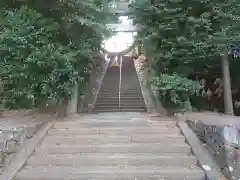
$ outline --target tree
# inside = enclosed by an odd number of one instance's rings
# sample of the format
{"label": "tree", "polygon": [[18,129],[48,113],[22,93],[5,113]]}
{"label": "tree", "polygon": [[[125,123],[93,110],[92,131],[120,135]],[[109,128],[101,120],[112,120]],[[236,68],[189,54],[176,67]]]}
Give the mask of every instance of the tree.
{"label": "tree", "polygon": [[221,56],[221,60],[223,72],[224,88],[225,113],[232,115],[233,115],[233,108],[231,88],[230,78],[229,67],[228,53],[232,44],[237,41],[239,41],[240,35],[240,27],[239,23],[240,15],[240,8],[239,4],[236,0],[224,1],[218,1],[216,0],[217,5],[212,5],[212,11],[210,19],[212,23],[213,34],[209,36],[216,52]]}
{"label": "tree", "polygon": [[[169,73],[177,72],[186,76],[195,71],[197,67],[206,64],[213,66],[215,66],[215,59],[219,57],[226,57],[230,46],[234,41],[239,39],[239,28],[240,26],[238,22],[239,18],[239,6],[236,0],[226,1],[228,0],[221,1],[215,0],[211,1],[207,0],[169,0],[167,1],[157,1],[153,4],[151,4],[146,1],[140,1],[132,3],[132,17],[135,23],[138,27],[140,37],[143,41],[146,48],[153,57],[153,66],[155,69],[156,75],[161,75],[161,66],[164,62],[168,65]],[[231,114],[232,110],[231,103],[231,92],[229,93],[230,84],[225,75],[225,96],[226,108],[226,112]],[[222,58],[226,64],[226,58]],[[225,67],[224,73],[228,71]],[[151,45],[151,49],[147,47]]]}
{"label": "tree", "polygon": [[[100,50],[101,46],[101,42],[104,37],[112,34],[106,26],[109,22],[115,20],[115,16],[108,12],[108,4],[109,0],[90,0],[84,1],[72,0],[68,1],[60,0],[47,1],[43,0],[13,0],[9,1],[3,0],[0,4],[1,9],[0,16],[1,25],[0,26],[0,46],[1,50],[0,55],[1,59],[0,63],[1,75],[6,79],[3,96],[8,105],[13,106],[23,99],[28,99],[31,105],[36,105],[39,101],[44,102],[49,99],[60,101],[66,96],[71,96],[73,86],[78,80],[83,87],[88,78],[94,66],[92,59],[92,55]],[[80,90],[84,90],[82,86]]]}

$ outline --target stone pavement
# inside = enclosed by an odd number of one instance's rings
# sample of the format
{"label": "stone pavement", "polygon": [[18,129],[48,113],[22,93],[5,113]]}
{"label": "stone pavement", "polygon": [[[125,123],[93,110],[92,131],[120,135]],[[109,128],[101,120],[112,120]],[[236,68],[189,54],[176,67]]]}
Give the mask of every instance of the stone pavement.
{"label": "stone pavement", "polygon": [[[181,133],[180,129],[176,126],[176,122],[169,118],[159,117],[152,117],[146,114],[138,113],[104,113],[100,114],[93,114],[69,117],[65,121],[53,123],[44,129],[47,133],[43,139],[39,138],[40,144],[35,148],[35,152],[26,161],[22,161],[23,168],[19,168],[15,178],[17,180],[87,180],[164,180],[205,180],[205,174],[203,170],[197,166],[198,161],[191,151],[191,147],[185,142],[185,138]],[[9,168],[9,172],[3,173],[1,179],[9,179],[10,174],[15,170]],[[18,167],[18,165],[13,166],[11,167]],[[41,133],[43,137],[45,133]],[[32,153],[28,152],[29,156]]]}
{"label": "stone pavement", "polygon": [[32,113],[32,110],[6,110],[4,113],[4,118],[0,119],[0,130],[3,130],[1,131],[12,129],[19,128],[33,124],[43,122],[48,122],[55,119],[51,116],[47,114]]}
{"label": "stone pavement", "polygon": [[49,122],[50,120],[54,120],[54,118],[49,115],[38,114],[36,113],[33,114],[31,110],[7,110],[9,111],[4,111],[4,116],[0,120],[0,171],[11,162],[12,159],[14,159],[15,154],[20,150],[24,143],[26,141],[29,139],[37,132],[44,122]]}

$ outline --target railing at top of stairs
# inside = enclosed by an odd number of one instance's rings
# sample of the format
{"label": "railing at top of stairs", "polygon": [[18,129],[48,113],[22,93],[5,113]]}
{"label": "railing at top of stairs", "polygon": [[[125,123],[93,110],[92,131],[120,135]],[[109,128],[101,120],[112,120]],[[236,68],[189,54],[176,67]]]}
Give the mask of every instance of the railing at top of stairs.
{"label": "railing at top of stairs", "polygon": [[122,76],[122,56],[120,56],[120,68],[119,66],[120,70],[119,81],[119,88],[118,92],[119,90],[118,94],[119,98],[118,96],[119,99],[118,102],[119,100],[119,112],[121,108],[121,90]]}

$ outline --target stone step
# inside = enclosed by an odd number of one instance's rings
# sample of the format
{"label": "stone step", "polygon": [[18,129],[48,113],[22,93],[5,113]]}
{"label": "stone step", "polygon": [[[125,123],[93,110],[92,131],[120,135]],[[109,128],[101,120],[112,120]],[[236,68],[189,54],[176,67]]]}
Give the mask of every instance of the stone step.
{"label": "stone step", "polygon": [[[142,94],[140,93],[136,93],[132,94],[130,93],[126,93],[124,94],[120,93],[120,96],[125,98],[125,99],[129,97],[130,98],[141,98],[142,96]],[[119,97],[119,93],[99,93],[98,96],[104,98],[102,97],[107,97],[105,98],[110,97]]]}
{"label": "stone step", "polygon": [[[141,109],[145,109],[145,106],[144,105],[140,106],[142,105],[136,105],[138,104],[131,105],[121,104],[120,110],[127,109],[133,109],[131,110],[138,109],[136,110]],[[117,105],[113,106],[115,105],[109,106],[108,104],[102,105],[101,106],[97,104],[94,109],[101,110],[108,109],[106,110],[113,109],[119,109]]]}
{"label": "stone step", "polygon": [[111,112],[146,112],[146,111],[145,107],[144,109],[119,109],[121,110],[117,109],[94,109],[93,112],[96,113]]}
{"label": "stone step", "polygon": [[[121,96],[121,100],[141,100],[144,98],[141,96],[136,97],[130,96],[126,96],[128,97],[124,96]],[[117,96],[108,96],[110,97],[101,96],[103,97],[99,96],[98,99],[106,99],[104,98],[114,99],[118,100],[120,98]]]}
{"label": "stone step", "polygon": [[181,143],[185,144],[185,138],[182,136],[175,136],[177,137],[171,136],[166,136],[168,135],[163,136],[155,135],[156,134],[150,135],[129,135],[131,136],[123,135],[109,135],[102,134],[98,135],[85,135],[65,136],[48,136],[43,140],[42,145],[43,146],[47,146],[52,144],[57,145],[59,144],[64,145],[71,145],[84,143],[85,144],[106,144],[110,143],[112,144],[123,143],[127,144],[138,143],[163,143],[168,144]]}
{"label": "stone step", "polygon": [[203,171],[197,167],[193,168],[192,167],[188,168],[180,167],[159,167],[155,166],[137,167],[133,166],[117,167],[111,167],[101,166],[97,167],[87,166],[75,168],[71,167],[64,167],[42,166],[35,167],[33,166],[28,166],[16,175],[16,180],[65,180],[69,179],[74,180],[163,180],[161,179],[168,180],[205,180],[205,175]]}
{"label": "stone step", "polygon": [[119,104],[117,103],[110,105],[112,106],[108,105],[108,103],[106,103],[101,105],[97,104],[95,105],[94,109],[101,109],[99,110],[104,109],[119,109]]}
{"label": "stone step", "polygon": [[[121,92],[120,90],[121,94],[135,94],[136,93],[141,94],[142,92],[142,91],[138,89],[132,90],[127,90],[129,89],[125,90],[121,89]],[[118,94],[119,92],[118,91],[106,90],[101,90],[100,89],[99,94],[103,93],[104,94],[114,93]]]}
{"label": "stone step", "polygon": [[[113,115],[117,118],[128,117],[132,117],[141,118],[141,116],[149,117],[148,116],[148,114],[144,113],[133,113],[129,112],[131,113],[104,113],[96,115],[94,114],[89,114],[86,116],[83,117],[88,118],[92,116],[101,117],[105,116],[104,117],[106,118],[111,117]],[[117,115],[119,116],[116,116]]]}
{"label": "stone step", "polygon": [[122,83],[126,83],[127,84],[131,83],[135,85],[138,85],[138,86],[135,87],[139,87],[138,80],[138,77],[136,76],[130,75],[130,77],[128,76],[122,76]]}
{"label": "stone step", "polygon": [[117,92],[119,91],[119,85],[112,87],[110,82],[108,85],[110,86],[107,86],[107,84],[103,82],[105,84],[102,84],[102,86],[100,90],[98,91],[100,92],[104,91],[105,92],[114,92],[112,91]]}
{"label": "stone step", "polygon": [[[117,102],[107,102],[97,101],[97,102],[94,107],[94,109],[104,109],[102,108],[109,109],[119,109],[119,103]],[[145,104],[143,102],[135,103],[130,104],[130,102],[121,102],[120,107],[120,109],[145,109]]]}
{"label": "stone step", "polygon": [[[115,105],[119,105],[119,99],[115,98],[109,98],[109,99],[107,98],[99,97],[96,102],[95,105],[101,104],[108,105],[112,104]],[[129,105],[133,105],[137,106],[138,105],[144,105],[145,107],[145,103],[143,99],[120,99],[120,105],[123,104]]]}
{"label": "stone step", "polygon": [[[137,83],[132,83],[132,81],[130,81],[128,82],[123,83],[122,81],[121,86],[121,91],[125,91],[124,90],[128,91],[129,90],[130,91],[131,90],[135,91],[136,90],[140,91],[141,90],[139,84]],[[138,80],[133,80],[136,81]]]}
{"label": "stone step", "polygon": [[131,75],[129,79],[129,76],[122,76],[122,83],[131,83],[135,85],[138,85],[138,77],[136,76]]}
{"label": "stone step", "polygon": [[[138,94],[136,93],[134,94],[120,94],[120,98],[125,99],[129,99],[127,98],[134,99],[143,99],[143,98],[142,94],[138,93]],[[102,94],[103,93],[99,94],[98,93],[98,97],[105,98],[109,98],[107,97],[112,98],[117,98],[115,97],[119,98],[119,94],[118,93],[114,94],[113,93],[111,94],[112,93],[106,94],[108,93]]]}
{"label": "stone step", "polygon": [[[131,105],[135,106],[144,105],[145,107],[145,103],[144,100],[140,98],[136,98],[135,100],[130,99],[126,99],[122,100],[120,97],[120,105]],[[111,98],[110,96],[109,100],[107,97],[103,98],[104,97],[99,96],[99,100],[98,98],[95,105],[100,104],[109,105],[113,104],[114,105],[118,105],[119,103],[119,99],[115,98]]]}
{"label": "stone step", "polygon": [[[107,92],[111,92],[113,89],[116,90],[117,93],[119,89],[119,85],[115,86],[111,86],[113,85],[111,83],[107,84],[103,82],[104,83],[102,87],[99,92],[105,91]],[[140,90],[138,83],[136,84],[135,84],[131,82],[129,82],[129,85],[138,85],[135,87],[133,86],[126,89],[123,88],[123,86],[121,86],[121,91],[126,90],[124,91],[131,92],[141,92],[141,88]]]}
{"label": "stone step", "polygon": [[[124,113],[126,112],[111,112],[113,113],[108,113],[92,114],[88,114],[86,117],[85,114],[78,114],[75,119],[77,120],[81,120],[86,119],[91,120],[91,119],[96,121],[97,120],[110,120],[114,121],[114,122],[118,120],[122,120],[123,123],[123,119],[126,123],[126,120],[130,120],[132,118],[136,118],[141,119],[146,118],[143,120],[147,121],[149,118],[148,116],[144,116],[146,113],[134,112]],[[142,115],[140,114],[143,114],[144,115],[142,117],[138,117]],[[172,121],[176,121],[172,119]],[[69,117],[71,117],[70,115]]]}
{"label": "stone step", "polygon": [[[120,120],[113,121],[111,120],[107,121],[103,121],[99,120],[100,121],[77,121],[76,120],[75,125],[83,128],[105,128],[109,127],[112,128],[123,128],[118,131],[125,131],[124,128],[127,131],[135,132],[134,129],[137,130],[138,130],[139,127],[142,131],[150,132],[152,128],[153,129],[157,128],[160,130],[164,130],[161,126],[165,124],[160,124],[156,127],[151,127],[157,123],[151,121],[137,120],[136,121],[132,120],[127,120],[124,122]],[[60,122],[55,124],[54,123],[53,127],[62,127],[60,124],[62,123],[66,125],[66,123],[62,122]],[[169,124],[173,124],[173,122],[169,120]],[[70,122],[69,122],[70,127],[72,125],[70,124],[75,122]],[[166,123],[165,125],[167,125]]]}
{"label": "stone step", "polygon": [[[120,100],[120,107],[123,108],[128,108],[132,106],[133,107],[145,107],[145,105],[144,101],[130,101],[131,100],[127,101],[124,101],[124,102]],[[108,107],[117,106],[118,108],[119,104],[119,101],[109,101],[105,100],[105,101],[98,100],[95,105],[96,108],[96,106],[100,107],[98,106],[102,107],[101,106],[105,107],[103,106]]]}
{"label": "stone step", "polygon": [[[113,112],[111,113],[104,113],[94,114],[90,114],[87,116],[81,116],[80,118],[76,119],[77,121],[86,119],[87,120],[92,122],[93,121],[112,121],[117,122],[115,121],[127,122],[125,121],[136,120],[147,121],[152,118],[142,115],[143,113],[139,112],[128,112],[130,113],[124,112]],[[167,119],[171,119],[172,121],[173,122],[175,122],[175,126],[177,122],[170,118],[166,118],[166,121],[170,121]],[[159,120],[165,120],[161,117],[159,117]],[[139,117],[140,116],[142,117]]]}
{"label": "stone step", "polygon": [[130,84],[126,85],[128,84],[122,84],[121,87],[121,92],[136,92],[137,90],[138,93],[141,92],[140,86],[139,88],[135,87],[137,85],[133,85],[131,82]]}
{"label": "stone step", "polygon": [[112,83],[109,83],[108,87],[106,84],[102,84],[102,86],[100,90],[98,91],[100,92],[104,91],[105,93],[105,91],[108,92],[118,92],[119,90],[119,85],[115,86],[111,86],[110,84]]}
{"label": "stone step", "polygon": [[[137,101],[134,102],[130,101],[126,101],[124,102],[120,102],[120,105],[124,107],[125,106],[136,106],[145,107],[145,103],[142,101],[137,102]],[[102,102],[103,101],[99,101],[95,104],[95,108],[97,106],[112,106],[117,105],[117,106],[119,105],[118,101],[116,102],[111,101],[107,102],[108,101]]]}
{"label": "stone step", "polygon": [[[176,121],[172,121],[174,120],[170,117],[165,117],[161,114],[160,114],[157,116],[146,116],[142,115],[142,117],[138,118],[139,117],[129,116],[123,116],[119,117],[118,114],[129,114],[126,112],[114,112],[112,113],[107,113],[91,114],[91,116],[87,117],[81,117],[81,121],[80,122],[83,120],[90,121],[103,121],[101,122],[110,121],[123,121],[124,119],[124,122],[129,121],[148,121],[149,123],[153,123],[153,122],[157,123],[157,125],[161,125],[162,127],[162,124],[158,124],[164,122],[165,123],[172,124],[176,125]],[[75,117],[74,122],[79,122],[79,119],[76,119]],[[113,114],[106,117],[105,118],[105,114]],[[140,112],[134,112],[137,114],[143,114]],[[69,119],[69,122],[71,122],[71,119]]]}
{"label": "stone step", "polygon": [[[142,134],[144,135],[148,135],[154,134],[152,135],[167,136],[174,137],[178,136],[182,136],[179,129],[174,130],[166,129],[160,130],[162,129],[158,129],[158,132],[154,131],[155,130],[151,131],[151,129],[143,131],[137,130],[133,131],[129,131],[126,129],[127,130],[114,131],[114,129],[109,128],[109,130],[103,130],[101,127],[98,131],[98,134],[113,135],[133,135],[135,134],[139,136]],[[85,130],[81,128],[77,128],[79,129],[71,129],[73,130],[67,129],[52,129],[48,131],[48,135],[53,136],[73,136],[85,134],[91,134],[95,133],[95,130]],[[169,134],[170,133],[172,134]]]}
{"label": "stone step", "polygon": [[[119,102],[119,98],[115,97],[106,98],[98,97],[96,104],[97,103],[117,103]],[[120,101],[122,103],[131,103],[135,104],[142,103],[140,104],[144,103],[145,105],[144,100],[144,99],[139,98],[131,99],[133,98],[126,99],[128,98],[121,98]]]}
{"label": "stone step", "polygon": [[[137,97],[131,96],[121,96],[121,98],[120,96],[121,100],[144,100],[143,97],[144,96],[135,96]],[[118,100],[119,98],[118,94],[117,96],[98,96],[98,99],[104,99],[108,98],[110,100],[114,99]]]}
{"label": "stone step", "polygon": [[179,154],[163,154],[159,155],[147,154],[110,154],[104,153],[106,154],[94,154],[90,155],[86,154],[76,154],[72,155],[72,154],[51,155],[47,155],[41,156],[42,155],[33,156],[27,161],[27,165],[40,166],[69,166],[73,167],[88,166],[97,166],[102,165],[121,166],[121,165],[125,166],[129,165],[136,166],[150,165],[161,166],[170,166],[191,167],[197,165],[197,160],[194,156],[190,156]]}
{"label": "stone step", "polygon": [[[108,127],[111,127],[111,129],[116,132],[147,132],[152,133],[150,132],[160,133],[163,129],[165,134],[165,130],[173,129],[175,128],[180,129],[176,127],[176,122],[170,121],[158,121],[156,122],[152,121],[148,121],[144,119],[133,118],[126,121],[127,117],[125,120],[119,119],[108,119],[104,120],[100,119],[88,119],[76,120],[61,122],[54,123],[53,128],[66,129],[70,129],[87,128],[87,130],[91,130],[95,128],[90,126],[96,126],[96,123],[100,125],[101,130],[105,131],[110,129],[105,129],[101,126],[105,126],[108,125]],[[148,126],[148,125],[152,125],[153,126]],[[115,126],[113,127],[112,127],[111,126]],[[132,127],[129,126],[134,126]],[[97,128],[99,127],[94,127]]]}
{"label": "stone step", "polygon": [[82,145],[84,144],[78,145],[53,145],[46,147],[42,146],[36,149],[37,154],[38,153],[57,154],[65,154],[86,153],[178,153],[187,154],[191,153],[191,147],[186,144],[180,144],[154,143],[141,143],[135,144],[137,143],[133,144],[110,144],[88,145]]}

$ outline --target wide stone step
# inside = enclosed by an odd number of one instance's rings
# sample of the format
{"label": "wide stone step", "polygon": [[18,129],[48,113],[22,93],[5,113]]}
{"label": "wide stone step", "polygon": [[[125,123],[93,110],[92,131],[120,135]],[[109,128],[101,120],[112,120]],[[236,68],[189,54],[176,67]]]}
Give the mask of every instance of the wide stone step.
{"label": "wide stone step", "polygon": [[[136,107],[145,107],[145,104],[143,100],[133,101],[130,100],[126,101],[127,100],[123,101],[120,100],[120,104],[121,108],[127,106],[128,109],[129,105],[131,108],[131,106]],[[108,100],[107,99],[103,101],[102,100],[98,100],[95,105],[95,107],[100,105],[103,106],[110,106],[111,108],[111,104],[113,106],[119,106],[119,102],[118,100],[114,101]]]}
{"label": "wide stone step", "polygon": [[[121,92],[120,96],[126,98],[130,97],[131,98],[141,98],[142,96],[142,94],[140,93],[134,93],[130,94],[132,93],[128,93],[122,94]],[[101,97],[119,97],[119,93],[99,93],[98,96]]]}
{"label": "wide stone step", "polygon": [[[127,96],[121,96],[120,99],[121,97],[121,101],[126,101],[124,100],[130,101],[128,100],[133,101],[139,101],[139,100],[143,101],[144,100],[142,96],[137,97]],[[117,100],[118,101],[119,100],[119,96],[107,96],[109,97],[104,96],[100,96],[96,99],[99,100],[106,100],[104,99],[111,100]]]}
{"label": "wide stone step", "polygon": [[111,112],[146,112],[146,111],[145,107],[144,109],[132,109],[128,108],[130,109],[95,109],[92,111],[96,113]]}
{"label": "wide stone step", "polygon": [[103,84],[102,85],[102,86],[99,92],[105,91],[104,92],[106,91],[107,92],[118,92],[119,90],[119,85],[115,86],[112,86],[110,82],[109,85]]}
{"label": "wide stone step", "polygon": [[69,167],[64,167],[42,166],[40,167],[28,166],[23,170],[17,174],[16,180],[65,180],[69,179],[74,180],[163,180],[161,179],[168,180],[205,180],[205,174],[201,169],[197,168],[168,167],[147,166],[143,167],[128,166],[122,167],[111,167],[101,166],[97,167],[87,166],[75,168]]}
{"label": "wide stone step", "polygon": [[[121,112],[115,112],[111,113],[107,113],[91,114],[90,116],[86,117],[81,117],[81,120],[91,121],[105,121],[125,121],[123,122],[130,121],[147,121],[150,123],[157,122],[155,123],[160,123],[164,122],[165,123],[172,124],[176,125],[176,121],[173,121],[171,117],[162,117],[162,114],[159,118],[159,114],[157,114],[154,116],[143,115],[144,114],[140,112],[135,112],[136,116],[128,116],[129,113]],[[79,122],[79,118],[74,118],[71,120],[70,118],[68,122],[70,122],[74,121],[75,122]],[[141,114],[142,114],[142,116],[140,117],[135,117],[138,116]],[[155,124],[161,126],[164,124]],[[107,116],[106,118],[106,114],[110,114]],[[122,114],[120,117],[119,114]],[[130,114],[134,114],[132,113],[130,112]]]}
{"label": "wide stone step", "polygon": [[117,102],[114,104],[109,105],[108,103],[103,104],[99,104],[99,103],[95,105],[94,109],[119,109],[119,105]]}
{"label": "wide stone step", "polygon": [[110,82],[107,87],[107,84],[102,84],[102,86],[100,90],[98,91],[101,92],[118,92],[119,90],[119,86],[114,87],[116,86],[112,87]]}
{"label": "wide stone step", "polygon": [[[136,104],[139,103],[143,103],[144,101],[144,99],[142,98],[122,98],[120,99],[121,103],[126,103],[124,102],[128,103],[132,103]],[[110,103],[117,102],[117,103],[119,102],[119,98],[115,97],[106,98],[98,97],[97,102],[95,103],[100,103],[98,102],[105,103]]]}
{"label": "wide stone step", "polygon": [[[137,102],[132,102],[132,104],[129,100],[129,102],[120,102],[120,109],[136,109],[136,108],[138,109],[145,108],[145,103],[141,101]],[[97,101],[95,105],[95,109],[100,108],[105,108],[110,109],[118,107],[116,108],[119,109],[119,103],[117,100],[116,102],[112,101],[106,102],[108,101],[101,102],[103,101]],[[131,108],[132,107],[134,108]]]}
{"label": "wide stone step", "polygon": [[[133,134],[139,135],[144,134],[142,135],[150,134],[148,135],[155,134],[161,136],[163,136],[167,134],[167,136],[173,136],[171,137],[181,136],[180,131],[179,129],[172,130],[170,129],[158,129],[158,132],[149,130],[141,131],[135,130],[137,131],[131,131],[125,130],[119,131],[115,131],[110,128],[107,130],[99,129],[98,132],[99,134],[112,135],[135,135]],[[55,136],[71,136],[85,134],[89,133],[89,134],[94,132],[96,130],[90,131],[92,130],[85,131],[81,128],[77,129],[73,129],[71,130],[63,129],[53,129],[48,131],[48,135]],[[169,134],[170,133],[172,134]]]}
{"label": "wide stone step", "polygon": [[[121,100],[130,100],[143,99],[143,97],[141,96],[137,97],[129,96],[121,96]],[[117,99],[118,101],[119,97],[117,96],[108,96],[110,97],[101,96],[103,97],[99,96],[98,99],[104,99],[102,98],[106,99],[105,98],[113,99]]]}
{"label": "wide stone step", "polygon": [[111,135],[102,134],[98,135],[85,135],[65,136],[58,136],[52,137],[54,136],[49,136],[44,139],[42,143],[42,146],[47,146],[52,144],[57,145],[67,145],[82,144],[80,143],[87,144],[107,144],[109,143],[114,144],[121,143],[119,144],[126,143],[124,144],[141,143],[162,143],[164,144],[185,143],[185,138],[182,136],[166,136],[168,135],[163,136],[155,135],[156,134],[150,135],[129,135],[131,136],[123,135]]}
{"label": "wide stone step", "polygon": [[[142,94],[142,91],[138,89],[134,90],[127,90],[129,89],[125,90],[121,89],[120,93],[123,94],[129,94],[134,95],[135,93],[140,94]],[[100,90],[99,93],[100,94],[112,94],[110,93],[114,94],[118,94],[119,92],[118,91],[114,91],[110,90],[112,91],[108,90],[109,91],[104,90]]]}
{"label": "wide stone step", "polygon": [[108,165],[115,166],[127,165],[138,166],[146,165],[165,166],[170,166],[191,167],[197,165],[197,160],[194,156],[190,156],[179,154],[163,154],[159,155],[147,154],[110,154],[104,153],[106,154],[94,154],[90,155],[86,154],[76,154],[74,155],[70,154],[52,155],[48,155],[40,156],[42,155],[32,156],[27,162],[28,165],[49,166],[49,165],[54,166],[69,166],[73,167],[90,166]]}
{"label": "wide stone step", "polygon": [[[131,105],[135,106],[144,105],[145,107],[145,103],[144,100],[140,98],[136,98],[134,101],[131,99],[124,99],[124,100],[123,102],[121,98],[120,101],[120,105]],[[107,105],[111,105],[111,104],[115,105],[116,103],[118,106],[119,102],[119,99],[112,100],[114,99],[113,98],[109,99],[101,97],[99,97],[99,99],[97,101],[95,105],[102,104]]]}
{"label": "wide stone step", "polygon": [[[125,91],[132,91],[130,90],[135,91],[136,90],[140,91],[141,89],[138,83],[132,83],[132,81],[127,82],[129,83],[125,82],[126,83],[122,82],[121,85],[121,91],[127,90]],[[138,80],[133,80],[136,81]]]}
{"label": "wide stone step", "polygon": [[[120,105],[124,107],[125,106],[136,106],[145,107],[145,103],[142,101],[137,102],[136,100],[135,102],[129,101],[124,101],[126,102],[121,102]],[[117,105],[117,106],[119,105],[118,101],[116,102],[112,101],[106,102],[108,101],[102,102],[98,101],[95,105],[95,107],[102,106],[112,106]]]}
{"label": "wide stone step", "polygon": [[[93,120],[95,121],[77,121],[74,123],[77,123],[74,125],[84,128],[99,128],[110,127],[114,129],[115,128],[123,128],[118,131],[127,131],[134,132],[140,128],[142,131],[147,132],[151,132],[151,129],[159,128],[159,132],[161,130],[165,130],[160,127],[161,126],[154,127],[151,125],[155,125],[154,122],[150,121],[139,120],[133,121],[135,120],[127,120],[124,122],[120,120],[113,121],[111,120],[107,121],[103,121],[99,120],[99,121]],[[60,122],[55,124],[54,123],[53,127],[60,127],[59,124],[67,124],[63,122]],[[169,120],[169,124],[173,124],[173,122]],[[69,122],[70,127],[72,125],[70,124],[75,122],[73,122]]]}
{"label": "wide stone step", "polygon": [[[109,131],[109,128],[105,127],[106,128],[105,130],[103,126],[107,126],[112,128],[110,129],[115,132],[144,132],[150,133],[153,132],[160,133],[163,129],[164,133],[165,133],[164,129],[169,130],[169,128],[174,129],[180,129],[176,127],[176,122],[170,121],[156,121],[158,122],[152,121],[148,121],[144,119],[132,118],[127,120],[127,117],[125,120],[121,119],[114,119],[114,116],[113,119],[111,118],[104,120],[95,118],[91,119],[74,120],[66,122],[60,122],[54,123],[53,128],[65,129],[69,129],[88,128],[85,130],[91,130],[91,131],[95,128],[90,126],[93,126],[100,125],[101,131]],[[85,129],[81,129],[80,131],[81,131]],[[97,126],[95,129],[98,128]],[[110,126],[115,126],[113,127]],[[132,127],[129,126],[134,126]]]}
{"label": "wide stone step", "polygon": [[[125,109],[133,109],[131,110],[138,109],[136,110],[141,109],[145,109],[145,106],[143,105],[134,104],[132,105],[121,104],[120,110]],[[107,104],[103,105],[99,106],[101,105],[97,105],[96,104],[95,109],[99,110],[110,109],[119,109],[117,105],[114,105],[110,106]]]}
{"label": "wide stone step", "polygon": [[78,145],[53,145],[46,147],[42,146],[36,149],[37,154],[38,153],[57,154],[65,154],[86,153],[180,153],[187,154],[191,153],[191,147],[186,144],[182,144],[152,143],[139,143],[137,144],[110,144],[90,145],[82,145],[84,144]]}
{"label": "wide stone step", "polygon": [[[119,90],[119,86],[118,88],[111,88],[110,84],[111,85],[110,83],[109,86],[110,87],[104,86],[103,85],[99,92],[114,92],[111,90],[116,89],[117,91],[116,92],[120,91]],[[123,90],[121,86],[121,92],[130,92],[128,93],[135,92],[142,92],[140,88],[139,87],[138,85],[137,88],[132,88],[124,89]],[[130,84],[132,84],[131,82]]]}

